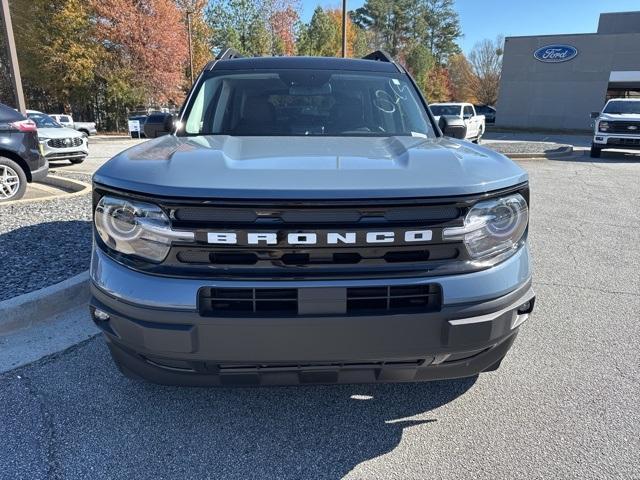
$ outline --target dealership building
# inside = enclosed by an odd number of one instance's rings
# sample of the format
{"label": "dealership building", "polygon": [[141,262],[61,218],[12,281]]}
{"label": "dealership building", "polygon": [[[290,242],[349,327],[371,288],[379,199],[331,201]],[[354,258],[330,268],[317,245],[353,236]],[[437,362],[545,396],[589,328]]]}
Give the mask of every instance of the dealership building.
{"label": "dealership building", "polygon": [[601,13],[597,33],[511,37],[506,37],[496,121],[497,126],[527,128],[570,129],[585,130],[591,127],[590,113],[601,109],[607,99],[617,97],[640,98],[640,12]]}

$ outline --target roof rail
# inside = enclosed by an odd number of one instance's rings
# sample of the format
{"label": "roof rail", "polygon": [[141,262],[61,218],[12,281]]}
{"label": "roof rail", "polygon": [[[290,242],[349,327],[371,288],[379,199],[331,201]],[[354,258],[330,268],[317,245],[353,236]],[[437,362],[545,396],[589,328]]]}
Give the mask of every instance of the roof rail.
{"label": "roof rail", "polygon": [[220,60],[228,60],[236,58],[243,58],[243,56],[236,50],[232,48],[227,48],[220,51],[222,52],[214,58],[216,59],[210,61],[205,65],[204,70],[208,70],[208,71],[212,70],[216,63]]}
{"label": "roof rail", "polygon": [[390,54],[383,50],[376,50],[361,58],[367,60],[386,62],[393,64],[398,70],[398,71],[402,72],[403,70],[394,60]]}
{"label": "roof rail", "polygon": [[216,58],[216,60],[227,60],[237,58],[243,58],[243,55],[242,55],[236,50],[232,48],[226,48],[226,49],[221,51],[221,52]]}
{"label": "roof rail", "polygon": [[382,50],[376,50],[363,57],[363,59],[368,60],[380,61],[392,63],[395,63],[391,55],[386,52]]}

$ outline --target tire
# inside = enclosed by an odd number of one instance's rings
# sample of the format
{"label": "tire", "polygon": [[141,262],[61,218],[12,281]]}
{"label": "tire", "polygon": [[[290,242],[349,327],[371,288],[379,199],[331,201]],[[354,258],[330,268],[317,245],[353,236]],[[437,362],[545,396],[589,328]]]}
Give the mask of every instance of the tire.
{"label": "tire", "polygon": [[14,161],[4,157],[0,157],[0,202],[13,200],[17,200],[23,197],[26,191],[27,185],[27,178],[25,173],[21,166]]}
{"label": "tire", "polygon": [[81,132],[83,136],[83,137],[88,138],[90,135],[88,131],[83,129],[79,130],[79,132]]}
{"label": "tire", "polygon": [[602,149],[594,146],[592,145],[590,152],[590,157],[593,158],[600,158],[601,156]]}
{"label": "tire", "polygon": [[72,163],[70,164],[78,164],[82,163],[85,159],[86,158],[75,158],[74,159],[70,159],[68,160]]}

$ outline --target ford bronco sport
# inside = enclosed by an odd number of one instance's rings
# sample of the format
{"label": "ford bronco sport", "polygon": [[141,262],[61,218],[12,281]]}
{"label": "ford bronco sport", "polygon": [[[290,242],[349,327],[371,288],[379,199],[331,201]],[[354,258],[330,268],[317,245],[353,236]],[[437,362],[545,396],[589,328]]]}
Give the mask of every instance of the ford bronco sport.
{"label": "ford bronco sport", "polygon": [[360,59],[316,58],[241,58],[229,50],[205,67],[188,96],[171,135],[137,145],[109,160],[94,176],[95,245],[92,257],[92,317],[104,334],[114,361],[125,375],[165,384],[193,385],[330,383],[419,381],[470,376],[497,369],[534,305],[527,240],[529,200],[528,175],[507,158],[491,150],[442,134],[465,137],[459,119],[442,117],[438,126],[409,73],[381,51]]}

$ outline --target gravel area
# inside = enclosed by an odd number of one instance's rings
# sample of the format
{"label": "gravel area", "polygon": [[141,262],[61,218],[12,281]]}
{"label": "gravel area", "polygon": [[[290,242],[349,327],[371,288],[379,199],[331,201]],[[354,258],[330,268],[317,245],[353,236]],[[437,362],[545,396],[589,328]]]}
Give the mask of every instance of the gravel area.
{"label": "gravel area", "polygon": [[[4,206],[0,206],[0,270],[2,277],[0,284],[0,301],[55,284],[88,269],[90,260],[91,242],[91,192],[79,196]],[[80,180],[90,183],[90,175],[65,172],[57,172],[53,174]]]}
{"label": "gravel area", "polygon": [[521,141],[505,142],[484,140],[482,143],[483,146],[490,148],[504,154],[513,153],[529,153],[533,154],[538,153],[550,153],[561,148],[569,146],[570,145],[551,142],[533,142]]}

